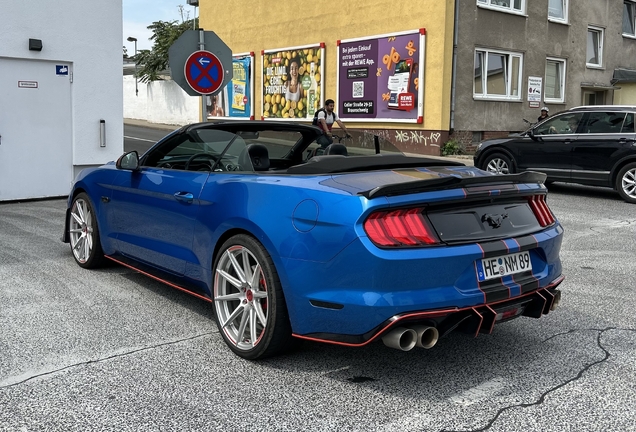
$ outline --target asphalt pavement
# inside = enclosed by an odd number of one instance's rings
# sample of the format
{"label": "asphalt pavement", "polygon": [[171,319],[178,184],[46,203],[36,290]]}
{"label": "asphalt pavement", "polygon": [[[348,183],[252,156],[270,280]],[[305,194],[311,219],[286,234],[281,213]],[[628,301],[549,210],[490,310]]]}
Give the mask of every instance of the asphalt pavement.
{"label": "asphalt pavement", "polygon": [[259,362],[244,361],[227,350],[212,319],[211,305],[118,265],[90,272],[75,265],[69,246],[60,242],[65,212],[64,199],[0,204],[0,431],[271,431],[636,431],[636,308],[634,258],[636,231],[636,206],[623,203],[614,192],[605,189],[556,184],[550,188],[549,203],[565,228],[562,256],[564,272],[563,297],[559,309],[538,320],[524,317],[496,326],[493,334],[474,338],[457,333],[443,339],[431,350],[396,351],[379,342],[363,348],[348,348],[305,342],[293,353]]}

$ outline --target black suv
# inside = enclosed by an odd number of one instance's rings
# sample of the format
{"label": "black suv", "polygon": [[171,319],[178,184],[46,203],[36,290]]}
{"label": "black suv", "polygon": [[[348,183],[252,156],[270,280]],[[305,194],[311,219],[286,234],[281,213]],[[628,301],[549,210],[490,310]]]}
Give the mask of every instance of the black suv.
{"label": "black suv", "polygon": [[547,183],[558,181],[615,188],[626,202],[636,203],[636,134],[634,121],[636,113],[636,106],[596,106],[577,107],[557,114],[535,125],[519,135],[484,141],[478,147],[474,157],[474,165],[485,170],[498,173],[511,173],[529,170],[547,173]]}

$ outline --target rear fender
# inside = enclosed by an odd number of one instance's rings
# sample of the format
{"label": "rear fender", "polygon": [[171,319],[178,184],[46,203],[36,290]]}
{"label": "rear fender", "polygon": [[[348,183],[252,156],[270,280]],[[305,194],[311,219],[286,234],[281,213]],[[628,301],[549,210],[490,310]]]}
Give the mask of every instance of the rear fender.
{"label": "rear fender", "polygon": [[614,166],[610,174],[610,184],[609,186],[615,189],[617,177],[620,170],[627,164],[636,162],[636,156],[629,156],[625,157],[618,161]]}

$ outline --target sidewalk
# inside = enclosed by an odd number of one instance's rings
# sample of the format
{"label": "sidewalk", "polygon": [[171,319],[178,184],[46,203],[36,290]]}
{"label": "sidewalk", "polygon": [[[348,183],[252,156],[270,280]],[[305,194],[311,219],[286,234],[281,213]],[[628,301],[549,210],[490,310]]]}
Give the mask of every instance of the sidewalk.
{"label": "sidewalk", "polygon": [[185,125],[172,125],[156,123],[152,123],[145,120],[141,120],[135,119],[124,118],[122,122],[126,125],[138,126],[143,127],[159,129],[171,130],[171,131],[179,128]]}
{"label": "sidewalk", "polygon": [[[172,131],[184,125],[171,125],[156,123],[152,123],[145,120],[130,119],[124,118],[124,124],[129,125],[152,128],[169,130]],[[465,165],[469,166],[473,166],[473,157],[469,155],[443,156],[437,156],[417,154],[408,154],[409,156],[426,157],[437,159],[448,160],[450,161],[463,163]]]}

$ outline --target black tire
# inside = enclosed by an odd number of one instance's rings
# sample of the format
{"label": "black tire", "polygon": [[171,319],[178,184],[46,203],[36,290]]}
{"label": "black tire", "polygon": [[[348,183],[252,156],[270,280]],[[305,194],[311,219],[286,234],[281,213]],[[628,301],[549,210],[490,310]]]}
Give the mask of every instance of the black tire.
{"label": "black tire", "polygon": [[616,181],[615,188],[623,199],[627,202],[636,204],[636,163],[632,162],[624,166],[619,172]]}
{"label": "black tire", "polygon": [[494,172],[498,174],[513,174],[515,171],[513,163],[511,159],[506,155],[502,153],[494,153],[487,155],[482,164],[482,169],[490,172]]}
{"label": "black tire", "polygon": [[75,197],[72,203],[69,215],[68,227],[69,231],[69,241],[74,258],[78,265],[84,268],[89,269],[99,268],[104,265],[105,260],[101,244],[97,220],[95,213],[95,207],[86,193],[82,192]]}
{"label": "black tire", "polygon": [[[241,234],[230,238],[221,247],[213,267],[213,289],[214,313],[220,333],[226,343],[233,352],[244,359],[255,360],[279,354],[293,346],[291,328],[285,300],[278,275],[270,255],[260,243],[251,236]],[[253,272],[259,268],[258,274]]]}

